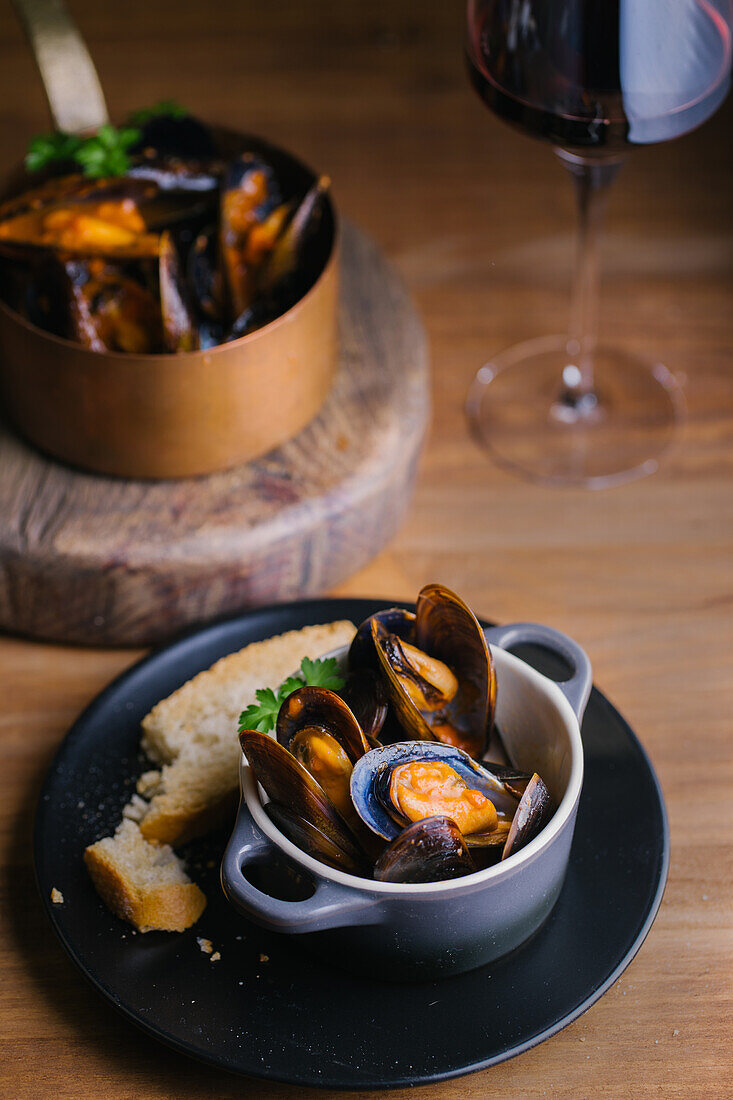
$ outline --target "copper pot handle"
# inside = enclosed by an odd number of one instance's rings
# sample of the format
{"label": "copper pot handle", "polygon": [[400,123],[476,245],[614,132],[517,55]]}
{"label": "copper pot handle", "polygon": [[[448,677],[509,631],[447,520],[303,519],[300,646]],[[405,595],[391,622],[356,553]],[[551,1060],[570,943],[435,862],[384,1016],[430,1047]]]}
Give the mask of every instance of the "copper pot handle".
{"label": "copper pot handle", "polygon": [[63,0],[11,0],[26,33],[37,64],[48,101],[55,129],[69,133],[82,133],[99,128],[110,120],[100,82],[88,50]]}

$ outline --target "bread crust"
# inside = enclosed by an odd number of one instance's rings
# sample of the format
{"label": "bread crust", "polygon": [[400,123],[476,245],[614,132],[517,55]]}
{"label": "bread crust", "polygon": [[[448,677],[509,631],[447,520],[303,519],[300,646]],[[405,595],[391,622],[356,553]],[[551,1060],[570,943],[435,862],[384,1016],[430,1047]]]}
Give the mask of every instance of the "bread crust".
{"label": "bread crust", "polygon": [[97,891],[105,903],[116,915],[132,924],[142,933],[154,930],[183,932],[198,920],[206,905],[206,897],[197,885],[191,882],[167,883],[145,889],[140,889],[100,841],[85,850],[84,861]]}
{"label": "bread crust", "polygon": [[[167,845],[177,845],[215,829],[233,815],[238,794],[240,750],[237,737],[237,720],[241,710],[254,701],[257,688],[275,687],[298,668],[304,655],[315,658],[350,642],[356,629],[348,620],[304,628],[255,643],[225,657],[157,704],[144,719],[142,746],[159,767],[141,775],[137,793],[126,807],[116,834],[86,848],[84,860],[97,891],[110,909],[142,932],[154,930],[184,931],[199,919],[207,900],[197,885],[187,880],[182,864]],[[158,864],[169,869],[158,872]]]}

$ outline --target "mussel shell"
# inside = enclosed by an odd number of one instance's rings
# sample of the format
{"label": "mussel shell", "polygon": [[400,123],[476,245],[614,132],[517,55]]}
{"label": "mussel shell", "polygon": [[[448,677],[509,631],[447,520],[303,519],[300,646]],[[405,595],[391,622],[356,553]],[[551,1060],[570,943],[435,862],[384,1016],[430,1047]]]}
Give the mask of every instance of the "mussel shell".
{"label": "mussel shell", "polygon": [[354,715],[371,747],[377,747],[379,743],[379,736],[387,717],[388,709],[388,700],[381,677],[366,667],[348,673],[344,687],[338,693],[347,704]]}
{"label": "mussel shell", "polygon": [[393,607],[376,613],[361,623],[351,644],[348,655],[348,666],[350,670],[369,669],[381,676],[381,664],[374,645],[372,624],[374,620],[382,624],[388,632],[396,635],[402,640],[410,643],[414,642],[415,622],[415,614],[401,608]]}
{"label": "mussel shell", "polygon": [[332,867],[353,874],[363,875],[366,871],[366,864],[362,861],[356,861],[329,837],[318,829],[310,822],[296,814],[290,807],[270,801],[264,807],[269,818],[284,835],[301,850]]}
{"label": "mussel shell", "polygon": [[170,234],[166,231],[161,234],[159,262],[159,288],[164,340],[167,350],[173,352],[194,350],[197,346],[196,330],[180,268],[180,261],[177,249]]}
{"label": "mussel shell", "polygon": [[117,265],[105,264],[100,261],[67,260],[64,264],[69,306],[70,337],[91,350],[133,352],[138,354],[160,351],[162,343],[162,326],[158,299],[148,288]]}
{"label": "mussel shell", "polygon": [[40,184],[24,190],[0,204],[0,223],[29,211],[46,210],[53,207],[84,203],[131,198],[139,205],[156,194],[156,187],[146,180],[132,180],[125,176],[90,179],[78,173],[52,177]]}
{"label": "mussel shell", "polygon": [[443,585],[433,584],[424,587],[419,593],[416,607],[415,646],[448,665],[459,681],[459,691],[446,709],[446,715],[450,723],[461,735],[461,747],[472,756],[479,757],[483,754],[493,724],[496,696],[496,676],[490,651],[483,631],[474,614],[461,598]]}
{"label": "mussel shell", "polygon": [[553,802],[546,786],[538,774],[534,772],[521,798],[512,822],[501,859],[507,859],[529,843],[549,821],[554,811]]}
{"label": "mussel shell", "polygon": [[293,284],[297,273],[302,272],[309,244],[317,233],[323,214],[326,194],[331,182],[327,177],[320,177],[312,186],[296,207],[259,272],[257,281],[259,293],[276,301],[280,299],[290,299],[293,295],[300,296],[300,288]]}
{"label": "mussel shell", "polygon": [[280,744],[268,735],[252,730],[240,731],[240,743],[244,754],[258,782],[266,792],[270,800],[288,808],[292,813],[310,823],[317,832],[324,834],[332,844],[339,848],[355,867],[362,866],[364,859],[358,843],[338,812],[318,784],[304,767]]}
{"label": "mussel shell", "polygon": [[416,760],[436,760],[447,764],[457,772],[471,788],[481,791],[496,807],[500,822],[513,820],[518,800],[507,790],[502,782],[461,750],[439,742],[409,741],[392,744],[371,751],[357,762],[352,773],[350,787],[352,801],[359,817],[372,831],[386,839],[393,840],[406,824],[391,803],[389,796],[389,786],[392,770],[401,764]]}
{"label": "mussel shell", "polygon": [[140,139],[130,150],[132,154],[150,152],[160,157],[164,156],[181,159],[185,161],[194,160],[206,161],[215,155],[215,144],[213,135],[209,126],[191,115],[171,115],[166,113],[152,116],[140,126]]}
{"label": "mussel shell", "polygon": [[216,225],[208,225],[197,234],[188,253],[187,266],[187,279],[191,295],[202,316],[212,321],[221,323],[223,312],[223,289],[221,272],[218,262],[218,234]]}
{"label": "mussel shell", "polygon": [[461,832],[450,818],[436,816],[413,823],[402,831],[383,852],[374,866],[374,878],[379,881],[405,883],[424,883],[454,879],[474,872],[476,867]]}
{"label": "mussel shell", "polygon": [[257,270],[249,261],[246,254],[247,240],[252,227],[263,223],[281,201],[280,191],[273,168],[259,155],[247,151],[231,162],[227,169],[222,187],[219,224],[220,242],[219,253],[224,274],[227,295],[233,319],[239,318],[253,303],[257,295]]}
{"label": "mussel shell", "polygon": [[370,746],[358,721],[345,701],[336,693],[324,688],[305,686],[291,694],[283,703],[278,714],[276,729],[277,741],[288,749],[292,739],[299,730],[309,726],[321,726],[335,738],[346,752],[352,762],[356,762],[361,756],[370,751]]}

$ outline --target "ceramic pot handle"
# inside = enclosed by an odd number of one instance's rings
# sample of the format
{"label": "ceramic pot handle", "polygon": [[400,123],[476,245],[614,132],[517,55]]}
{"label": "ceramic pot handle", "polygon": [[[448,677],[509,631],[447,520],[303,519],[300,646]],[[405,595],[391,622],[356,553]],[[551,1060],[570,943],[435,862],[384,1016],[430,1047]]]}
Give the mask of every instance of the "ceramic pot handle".
{"label": "ceramic pot handle", "polygon": [[539,645],[557,654],[570,665],[572,672],[568,680],[555,682],[570,704],[580,723],[592,688],[592,669],[590,661],[584,650],[569,636],[546,625],[534,623],[514,623],[488,628],[484,631],[487,641],[505,649],[510,649],[518,645],[527,643]]}
{"label": "ceramic pot handle", "polygon": [[225,895],[239,910],[262,926],[272,931],[291,933],[304,933],[346,926],[379,923],[379,903],[376,899],[360,896],[358,890],[311,875],[314,881],[315,891],[311,897],[302,901],[288,901],[275,898],[261,891],[246,878],[243,869],[250,863],[277,856],[282,857],[282,852],[257,826],[243,797],[233,832],[224,854],[221,867],[221,881]]}
{"label": "ceramic pot handle", "polygon": [[109,121],[103,92],[89,52],[63,0],[12,0],[30,43],[43,83],[55,128],[68,133],[81,133],[98,128]]}

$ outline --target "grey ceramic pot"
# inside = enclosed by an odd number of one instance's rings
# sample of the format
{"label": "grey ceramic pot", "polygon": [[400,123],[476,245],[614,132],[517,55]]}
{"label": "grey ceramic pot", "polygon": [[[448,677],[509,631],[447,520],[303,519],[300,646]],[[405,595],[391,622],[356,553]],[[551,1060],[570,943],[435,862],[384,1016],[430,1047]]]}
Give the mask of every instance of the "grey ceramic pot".
{"label": "grey ceramic pot", "polygon": [[[491,646],[497,673],[497,720],[512,762],[521,769],[540,772],[558,806],[549,824],[521,851],[494,867],[448,882],[421,884],[382,883],[353,876],[326,866],[299,850],[272,823],[262,808],[266,798],[243,758],[241,770],[241,800],[235,826],[223,859],[221,873],[224,894],[244,915],[271,931],[299,935],[302,946],[348,968],[387,978],[430,978],[469,970],[503,956],[529,938],[547,918],[561,890],[567,866],[583,778],[583,753],[579,727],[591,687],[591,665],[584,651],[568,637],[544,625],[525,623],[487,629],[486,636]],[[561,655],[573,668],[570,678],[560,684],[552,681],[506,650],[524,642],[537,643]],[[334,654],[345,661],[346,650]]]}

